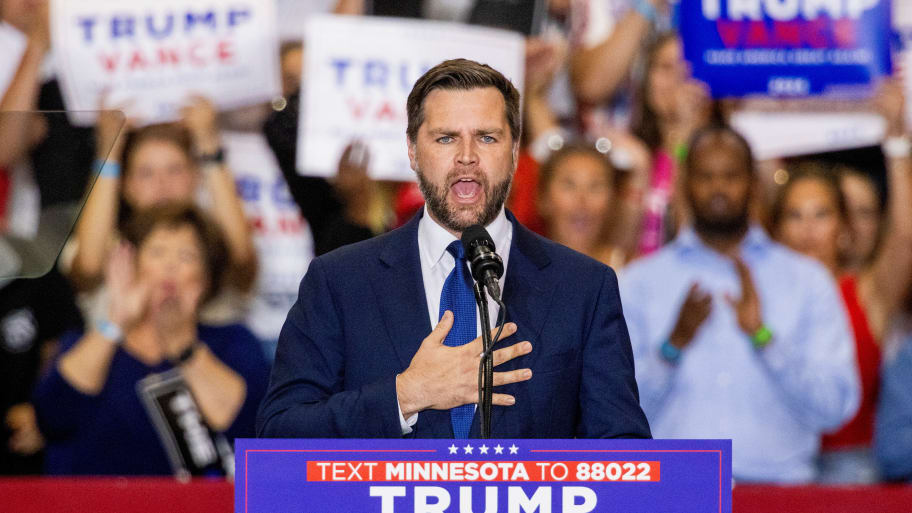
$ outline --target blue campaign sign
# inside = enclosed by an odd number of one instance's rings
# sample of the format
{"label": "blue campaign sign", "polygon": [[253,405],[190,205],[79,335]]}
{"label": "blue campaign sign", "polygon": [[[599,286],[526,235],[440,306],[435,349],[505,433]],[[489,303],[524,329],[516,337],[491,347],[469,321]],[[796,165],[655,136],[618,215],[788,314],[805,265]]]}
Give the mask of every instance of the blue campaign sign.
{"label": "blue campaign sign", "polygon": [[869,94],[872,80],[890,74],[892,68],[890,50],[891,18],[891,0],[682,0],[680,4],[680,30],[686,59],[690,62],[695,77],[709,84],[714,97],[741,96],[756,94],[793,97],[815,95],[857,97]]}
{"label": "blue campaign sign", "polygon": [[390,440],[238,439],[236,445],[235,511],[239,513],[343,512],[376,513],[464,513],[468,512],[555,513],[618,512],[633,513],[731,513],[731,440]]}

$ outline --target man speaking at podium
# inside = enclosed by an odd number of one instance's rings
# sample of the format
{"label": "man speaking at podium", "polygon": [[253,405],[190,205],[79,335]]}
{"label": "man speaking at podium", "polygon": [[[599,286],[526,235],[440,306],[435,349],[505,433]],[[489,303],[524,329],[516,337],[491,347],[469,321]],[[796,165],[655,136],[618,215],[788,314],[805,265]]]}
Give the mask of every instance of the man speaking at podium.
{"label": "man speaking at podium", "polygon": [[[460,59],[443,62],[422,75],[408,96],[408,154],[427,206],[402,228],[314,259],[300,286],[299,297],[282,328],[269,389],[257,419],[260,437],[457,438],[479,437],[478,371],[482,347],[479,317],[460,236],[472,224],[485,226],[507,270],[500,280],[507,323],[494,351],[492,438],[650,437],[649,425],[639,405],[632,353],[614,271],[596,261],[540,237],[523,227],[504,207],[516,165],[520,136],[520,100],[518,91],[500,72],[472,61]],[[497,318],[497,305],[489,301],[492,319]]]}

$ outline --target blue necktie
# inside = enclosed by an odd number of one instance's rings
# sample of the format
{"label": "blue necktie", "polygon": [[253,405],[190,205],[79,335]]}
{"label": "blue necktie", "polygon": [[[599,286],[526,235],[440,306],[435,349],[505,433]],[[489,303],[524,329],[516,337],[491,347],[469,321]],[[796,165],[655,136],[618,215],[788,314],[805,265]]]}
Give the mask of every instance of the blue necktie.
{"label": "blue necktie", "polygon": [[[446,310],[450,310],[454,315],[454,323],[443,343],[448,346],[462,346],[475,338],[476,328],[476,306],[469,273],[467,269],[464,250],[460,241],[454,241],[447,247],[447,251],[455,257],[455,266],[446,279],[441,293],[439,315],[441,319]],[[474,404],[470,403],[451,409],[451,421],[455,438],[467,438],[474,413]]]}

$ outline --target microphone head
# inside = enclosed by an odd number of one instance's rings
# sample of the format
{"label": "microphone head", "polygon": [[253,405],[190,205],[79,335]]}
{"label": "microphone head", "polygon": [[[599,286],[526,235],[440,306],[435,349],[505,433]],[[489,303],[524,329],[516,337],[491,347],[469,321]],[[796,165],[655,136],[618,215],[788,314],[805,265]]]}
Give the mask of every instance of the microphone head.
{"label": "microphone head", "polygon": [[461,241],[472,276],[476,281],[483,282],[487,274],[491,273],[495,278],[499,278],[503,275],[504,269],[502,259],[495,251],[495,245],[490,235],[483,226],[476,224],[463,231]]}
{"label": "microphone head", "polygon": [[482,246],[486,246],[493,253],[496,249],[493,240],[485,228],[479,224],[475,224],[464,230],[462,234],[461,241],[468,259],[472,255],[477,247]]}

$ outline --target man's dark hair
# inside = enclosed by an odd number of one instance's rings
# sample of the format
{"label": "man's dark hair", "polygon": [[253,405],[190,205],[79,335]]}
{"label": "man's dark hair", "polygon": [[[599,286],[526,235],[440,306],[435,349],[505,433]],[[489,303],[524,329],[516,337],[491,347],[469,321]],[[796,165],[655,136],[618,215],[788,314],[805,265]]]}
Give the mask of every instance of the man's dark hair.
{"label": "man's dark hair", "polygon": [[514,143],[518,141],[521,133],[520,94],[511,81],[498,71],[487,65],[466,59],[453,59],[442,62],[429,70],[417,80],[408,97],[407,104],[407,135],[410,142],[415,142],[420,125],[424,122],[424,100],[434,89],[455,90],[469,90],[479,88],[494,87],[502,94],[505,102],[505,114]]}
{"label": "man's dark hair", "polygon": [[209,283],[202,299],[205,302],[217,295],[223,284],[223,278],[229,266],[229,256],[226,243],[219,228],[202,212],[192,205],[180,203],[169,203],[150,207],[139,212],[127,223],[123,233],[125,239],[138,249],[155,230],[161,228],[176,229],[188,226],[195,232],[203,254],[203,264]]}
{"label": "man's dark hair", "polygon": [[704,139],[712,137],[730,137],[741,150],[744,161],[744,167],[750,174],[752,178],[756,176],[755,169],[755,162],[753,153],[749,143],[741,134],[729,125],[720,123],[715,123],[705,126],[695,131],[690,140],[687,147],[688,149],[685,161],[685,170],[693,169],[696,162],[695,151]]}

